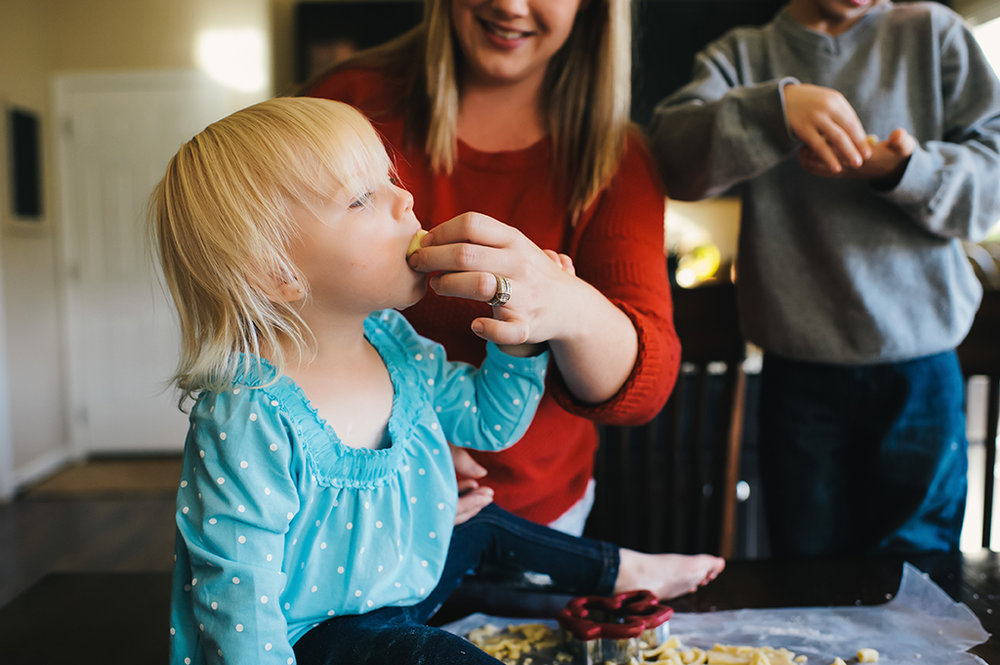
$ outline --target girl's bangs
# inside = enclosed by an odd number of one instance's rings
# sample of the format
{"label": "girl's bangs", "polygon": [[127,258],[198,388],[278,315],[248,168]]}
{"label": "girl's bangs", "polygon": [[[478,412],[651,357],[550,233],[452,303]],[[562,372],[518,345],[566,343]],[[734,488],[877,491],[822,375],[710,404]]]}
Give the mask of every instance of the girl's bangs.
{"label": "girl's bangs", "polygon": [[331,186],[343,191],[350,197],[360,196],[385,183],[387,178],[394,174],[394,167],[380,137],[364,117],[353,109],[336,109],[338,117],[324,126],[323,136],[317,136],[317,142],[312,144],[312,150],[315,161],[310,169],[313,177],[307,177],[306,182],[313,195],[325,199],[337,193],[330,190]]}

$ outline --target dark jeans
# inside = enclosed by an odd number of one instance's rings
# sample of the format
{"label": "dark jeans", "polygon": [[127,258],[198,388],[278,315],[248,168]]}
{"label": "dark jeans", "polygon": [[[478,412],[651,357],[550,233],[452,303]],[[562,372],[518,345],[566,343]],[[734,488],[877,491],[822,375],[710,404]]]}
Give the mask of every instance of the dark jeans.
{"label": "dark jeans", "polygon": [[497,664],[497,660],[485,654],[465,640],[441,629],[424,625],[465,577],[487,567],[495,574],[499,573],[525,588],[578,595],[611,593],[618,573],[619,557],[617,545],[570,536],[524,520],[490,504],[473,518],[455,528],[442,577],[430,596],[418,604],[407,607],[385,607],[362,615],[331,618],[310,630],[293,646],[300,665],[422,665]]}
{"label": "dark jeans", "polygon": [[964,407],[964,381],[954,351],[903,362],[862,366],[842,366],[795,362],[766,353],[761,378],[759,437],[765,507],[774,555],[815,556],[882,551],[900,554],[958,550],[967,488],[967,446]]}

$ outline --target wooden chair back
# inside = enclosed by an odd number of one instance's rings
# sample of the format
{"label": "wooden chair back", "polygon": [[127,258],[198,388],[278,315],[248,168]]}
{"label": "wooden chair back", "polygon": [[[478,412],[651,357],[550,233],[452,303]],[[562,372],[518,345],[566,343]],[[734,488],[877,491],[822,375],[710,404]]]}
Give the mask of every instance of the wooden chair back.
{"label": "wooden chair back", "polygon": [[734,285],[725,283],[673,290],[674,322],[682,347],[682,366],[674,391],[661,412],[648,424],[638,427],[600,426],[601,442],[596,459],[597,496],[585,534],[606,539],[632,549],[654,552],[709,552],[731,557],[734,547],[736,496],[743,428],[746,379],[742,366],[746,346],[739,329]]}
{"label": "wooden chair back", "polygon": [[984,376],[987,380],[987,402],[985,412],[985,439],[984,490],[982,536],[981,543],[984,548],[989,548],[991,543],[995,486],[995,470],[998,442],[998,422],[1000,418],[1000,289],[987,289],[969,333],[957,350],[964,375],[969,379],[974,376]]}

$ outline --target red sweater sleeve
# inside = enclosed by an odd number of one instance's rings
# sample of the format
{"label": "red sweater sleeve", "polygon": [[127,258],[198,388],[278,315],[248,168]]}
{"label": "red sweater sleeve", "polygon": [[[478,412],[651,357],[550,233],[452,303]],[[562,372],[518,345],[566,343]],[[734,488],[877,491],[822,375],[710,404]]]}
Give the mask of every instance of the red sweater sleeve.
{"label": "red sweater sleeve", "polygon": [[578,275],[598,289],[632,320],[638,335],[638,356],[636,364],[626,382],[613,398],[599,405],[583,405],[569,394],[557,373],[550,383],[557,401],[566,410],[598,422],[621,425],[634,425],[648,422],[659,412],[674,386],[680,362],[680,346],[672,321],[672,305],[664,249],[664,226],[665,196],[654,166],[640,137],[634,134],[629,137],[626,151],[617,175],[581,219],[572,237],[570,250]]}

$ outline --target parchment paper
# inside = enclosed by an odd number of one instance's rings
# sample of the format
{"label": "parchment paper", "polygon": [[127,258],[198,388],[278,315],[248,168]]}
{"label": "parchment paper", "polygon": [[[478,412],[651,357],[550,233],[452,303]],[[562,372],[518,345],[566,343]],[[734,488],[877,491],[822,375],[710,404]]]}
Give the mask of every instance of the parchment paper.
{"label": "parchment paper", "polygon": [[[969,665],[985,661],[965,651],[990,637],[971,610],[963,604],[954,601],[926,575],[909,564],[905,563],[900,588],[893,599],[883,605],[854,607],[824,607],[734,610],[703,613],[676,613],[670,621],[670,633],[677,636],[684,645],[710,649],[715,643],[781,647],[808,656],[808,665],[830,665],[837,656],[849,663],[856,662],[856,652],[863,647],[874,648],[880,652],[879,665]],[[532,621],[524,618],[514,619],[475,614],[443,627],[464,637],[472,629],[490,622],[500,627]],[[541,621],[554,627],[554,620]]]}

